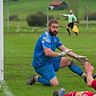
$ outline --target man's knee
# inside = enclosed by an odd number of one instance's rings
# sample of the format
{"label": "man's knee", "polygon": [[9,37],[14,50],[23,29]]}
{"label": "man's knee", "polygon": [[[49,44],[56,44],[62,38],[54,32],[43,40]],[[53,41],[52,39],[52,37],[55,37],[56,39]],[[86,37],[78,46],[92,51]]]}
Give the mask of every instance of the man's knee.
{"label": "man's knee", "polygon": [[59,83],[56,77],[54,77],[54,78],[50,80],[51,87],[52,86],[58,86],[59,84]]}
{"label": "man's knee", "polygon": [[59,84],[59,82],[57,81],[55,82],[51,82],[51,85],[54,86],[58,86]]}
{"label": "man's knee", "polygon": [[70,58],[62,57],[60,64],[61,62],[60,66],[61,64],[61,67],[69,66],[71,64],[72,60]]}

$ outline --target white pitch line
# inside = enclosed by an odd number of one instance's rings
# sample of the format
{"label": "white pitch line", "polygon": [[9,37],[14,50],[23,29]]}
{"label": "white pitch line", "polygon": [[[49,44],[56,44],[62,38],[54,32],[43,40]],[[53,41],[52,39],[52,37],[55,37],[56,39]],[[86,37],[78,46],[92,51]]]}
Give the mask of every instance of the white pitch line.
{"label": "white pitch line", "polygon": [[12,92],[10,90],[5,81],[0,81],[1,88],[3,91],[5,96],[13,96]]}

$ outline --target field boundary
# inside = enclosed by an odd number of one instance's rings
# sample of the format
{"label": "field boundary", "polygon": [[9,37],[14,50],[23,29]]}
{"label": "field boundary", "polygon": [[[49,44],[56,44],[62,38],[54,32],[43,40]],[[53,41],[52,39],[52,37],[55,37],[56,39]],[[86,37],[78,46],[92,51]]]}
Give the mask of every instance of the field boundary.
{"label": "field boundary", "polygon": [[12,93],[10,89],[7,85],[5,81],[0,81],[0,90],[2,90],[4,94],[4,96],[14,96]]}

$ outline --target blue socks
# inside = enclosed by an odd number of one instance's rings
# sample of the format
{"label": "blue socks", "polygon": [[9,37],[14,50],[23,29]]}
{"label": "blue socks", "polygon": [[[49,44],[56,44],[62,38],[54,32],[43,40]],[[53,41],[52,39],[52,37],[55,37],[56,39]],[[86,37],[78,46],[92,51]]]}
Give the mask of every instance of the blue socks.
{"label": "blue socks", "polygon": [[50,82],[46,79],[42,77],[40,77],[38,78],[38,82],[39,82],[46,86],[50,86]]}
{"label": "blue socks", "polygon": [[68,66],[71,71],[79,75],[80,77],[83,73],[83,72],[79,66],[76,66],[74,62],[72,61],[70,65]]}

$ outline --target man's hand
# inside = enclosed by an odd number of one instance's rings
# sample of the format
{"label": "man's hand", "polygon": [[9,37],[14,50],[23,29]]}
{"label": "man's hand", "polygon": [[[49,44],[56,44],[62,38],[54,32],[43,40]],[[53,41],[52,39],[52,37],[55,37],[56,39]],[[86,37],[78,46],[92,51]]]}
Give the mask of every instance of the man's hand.
{"label": "man's hand", "polygon": [[90,62],[89,61],[86,57],[87,56],[76,55],[75,57],[80,63],[85,64],[86,62]]}
{"label": "man's hand", "polygon": [[59,56],[63,57],[67,55],[67,53],[71,52],[72,49],[67,49],[69,50],[66,50],[60,53],[58,53],[58,57]]}

